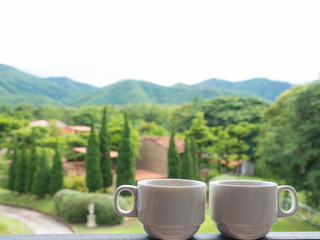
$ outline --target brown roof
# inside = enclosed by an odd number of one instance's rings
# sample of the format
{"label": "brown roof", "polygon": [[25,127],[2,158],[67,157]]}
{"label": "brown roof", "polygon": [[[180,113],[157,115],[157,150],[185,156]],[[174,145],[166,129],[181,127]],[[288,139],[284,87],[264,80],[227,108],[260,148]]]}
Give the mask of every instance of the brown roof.
{"label": "brown roof", "polygon": [[[87,150],[86,147],[74,147],[73,150],[74,152],[78,152],[81,153],[86,154]],[[110,151],[110,157],[113,158],[117,158],[118,156],[118,152],[114,151]]]}
{"label": "brown roof", "polygon": [[[240,162],[233,160],[232,160],[228,162],[228,164],[233,166],[237,166],[242,163],[242,160],[238,161]],[[221,160],[221,162],[220,160],[221,164],[225,165],[227,162],[226,160]]]}
{"label": "brown roof", "polygon": [[[80,176],[85,175],[86,171],[85,165],[85,161],[74,161],[70,162],[67,162],[63,163],[64,170],[69,174],[74,172],[78,174]],[[138,181],[147,179],[151,179],[168,178],[166,177],[168,176],[157,173],[141,169],[137,169],[135,175],[135,181]]]}
{"label": "brown roof", "polygon": [[66,174],[69,175],[71,173],[77,173],[79,177],[80,176],[85,175],[86,170],[85,165],[85,161],[73,161],[71,162],[67,162],[63,163],[64,170],[68,173]]}
{"label": "brown roof", "polygon": [[[154,143],[162,147],[167,149],[169,148],[170,136],[143,136],[142,135],[141,140],[146,139],[153,142]],[[175,144],[179,153],[183,153],[184,151],[184,144],[185,146],[184,140],[183,140],[179,138],[175,137]]]}
{"label": "brown roof", "polygon": [[135,178],[135,180],[136,182],[141,180],[150,179],[167,178],[167,177],[168,176],[157,173],[146,170],[140,169],[136,169]]}
{"label": "brown roof", "polygon": [[79,132],[87,132],[91,131],[91,127],[87,126],[68,126],[65,128],[69,128],[67,129],[73,130]]}

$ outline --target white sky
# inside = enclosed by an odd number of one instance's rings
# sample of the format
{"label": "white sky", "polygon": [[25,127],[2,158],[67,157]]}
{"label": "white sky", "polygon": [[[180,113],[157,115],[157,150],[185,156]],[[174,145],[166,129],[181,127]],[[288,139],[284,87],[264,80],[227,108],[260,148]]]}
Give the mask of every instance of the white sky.
{"label": "white sky", "polygon": [[255,77],[262,77],[299,84],[310,82],[318,78],[320,71],[320,1],[316,0],[228,0],[212,1],[164,0],[154,1],[130,0],[126,1],[90,0],[85,1],[77,0],[27,0],[0,0],[0,63],[9,65],[41,77],[56,76],[66,76],[74,80],[98,86],[104,86],[125,79],[144,80],[167,86],[180,82],[192,84],[211,78],[217,78],[233,81],[245,80]]}

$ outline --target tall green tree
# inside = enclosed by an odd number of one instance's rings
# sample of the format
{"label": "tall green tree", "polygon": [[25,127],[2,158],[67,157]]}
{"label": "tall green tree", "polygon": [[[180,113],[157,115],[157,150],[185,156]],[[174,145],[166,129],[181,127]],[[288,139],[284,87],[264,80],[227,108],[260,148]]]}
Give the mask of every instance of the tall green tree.
{"label": "tall green tree", "polygon": [[53,164],[50,173],[50,179],[49,184],[50,182],[49,191],[50,189],[50,194],[53,195],[58,191],[63,188],[63,183],[64,173],[60,150],[58,141],[56,141],[55,152]]}
{"label": "tall green tree", "polygon": [[103,181],[103,187],[106,188],[112,185],[112,177],[113,179],[112,172],[112,167],[110,155],[111,147],[110,135],[108,130],[107,121],[107,106],[105,106],[103,110],[103,114],[101,128],[99,133],[100,145],[100,163]]}
{"label": "tall green tree", "polygon": [[[124,128],[121,143],[118,151],[119,155],[117,159],[117,169],[116,167],[117,179],[116,184],[117,186],[124,185],[135,185],[135,160],[133,148],[132,144],[130,140],[130,132],[129,121],[127,113],[125,113],[124,116]],[[124,192],[125,195],[128,192]]]}
{"label": "tall green tree", "polygon": [[197,147],[194,137],[190,137],[190,152],[192,159],[192,163],[194,167],[194,173],[196,178],[196,175],[198,175],[198,163],[197,158],[198,160],[197,151]]}
{"label": "tall green tree", "polygon": [[34,176],[36,171],[38,158],[36,146],[36,138],[35,131],[36,130],[32,129],[31,143],[31,147],[29,160],[27,165],[26,168],[25,187],[25,192],[29,192],[32,191],[32,188]]}
{"label": "tall green tree", "polygon": [[26,166],[27,168],[27,166],[29,155],[30,154],[28,154],[25,140],[23,138],[22,144],[22,148],[17,167],[16,172],[15,187],[14,187],[16,191],[20,192],[18,193],[23,193],[25,188]]}
{"label": "tall green tree", "polygon": [[190,152],[190,148],[188,138],[188,136],[186,136],[185,141],[185,146],[182,161],[182,163],[180,177],[184,179],[193,179],[194,175],[194,169],[192,157]]}
{"label": "tall green tree", "polygon": [[9,175],[8,186],[11,191],[14,191],[15,189],[15,182],[17,171],[17,167],[19,159],[18,146],[18,140],[16,136],[15,135],[13,142],[13,150],[12,161],[10,165]]}
{"label": "tall green tree", "polygon": [[32,191],[36,196],[42,197],[47,193],[49,193],[49,174],[50,174],[47,154],[44,146],[42,146],[42,153],[39,159],[38,158],[38,162],[33,182]]}
{"label": "tall green tree", "polygon": [[320,83],[314,83],[309,85],[295,87],[291,90],[281,95],[276,102],[271,105],[263,115],[262,120],[261,135],[259,139],[258,152],[260,158],[258,162],[258,169],[261,175],[285,180],[286,184],[292,185],[296,190],[304,191],[307,197],[307,204],[313,207],[320,206],[320,172],[319,174],[320,165]]}
{"label": "tall green tree", "polygon": [[90,192],[94,192],[98,190],[101,190],[103,186],[103,182],[101,170],[100,165],[100,155],[99,144],[97,136],[95,132],[94,122],[92,118],[91,130],[90,135],[88,139],[87,151],[86,156],[86,184]]}
{"label": "tall green tree", "polygon": [[174,132],[172,132],[170,138],[169,146],[167,155],[168,159],[168,178],[179,178],[180,170],[180,156],[176,147],[175,142],[175,137]]}

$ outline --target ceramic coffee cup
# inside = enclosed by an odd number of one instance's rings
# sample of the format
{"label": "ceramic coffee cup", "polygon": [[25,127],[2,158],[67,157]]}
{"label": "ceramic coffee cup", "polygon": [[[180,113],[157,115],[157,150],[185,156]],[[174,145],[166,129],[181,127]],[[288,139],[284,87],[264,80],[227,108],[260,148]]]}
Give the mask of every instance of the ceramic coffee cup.
{"label": "ceramic coffee cup", "polygon": [[[210,217],[216,224],[219,231],[225,236],[240,239],[255,239],[263,237],[267,235],[276,221],[277,217],[283,217],[292,215],[297,211],[298,205],[297,195],[295,189],[290,186],[279,186],[274,182],[257,181],[226,180],[220,181],[213,181],[209,183],[209,201]],[[281,192],[286,190],[290,193],[292,200],[292,205],[290,211],[283,211],[280,206],[279,197]]]}
{"label": "ceramic coffee cup", "polygon": [[[116,189],[114,201],[114,207],[117,214],[121,216],[132,217],[138,217],[139,221],[143,224],[144,229],[150,237],[164,239],[175,239],[175,240],[191,238],[198,230],[200,226],[204,221],[205,217],[206,189],[206,184],[203,182],[190,180],[174,179],[153,179],[138,181],[137,186],[127,185],[120,186]],[[132,210],[126,211],[120,208],[118,199],[121,191],[131,191],[134,200]]]}

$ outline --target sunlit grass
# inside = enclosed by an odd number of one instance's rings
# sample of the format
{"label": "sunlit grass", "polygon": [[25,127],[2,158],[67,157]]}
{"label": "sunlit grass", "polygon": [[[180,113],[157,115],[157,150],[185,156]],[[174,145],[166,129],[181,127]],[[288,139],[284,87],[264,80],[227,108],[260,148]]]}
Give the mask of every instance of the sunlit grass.
{"label": "sunlit grass", "polygon": [[32,230],[29,228],[24,224],[17,220],[6,216],[0,215],[0,234],[4,235],[21,234],[33,234]]}
{"label": "sunlit grass", "polygon": [[34,195],[22,194],[20,194],[16,192],[12,192],[8,190],[0,188],[0,203],[23,207],[37,210],[46,213],[53,215],[56,215],[56,212],[54,208],[54,204],[52,199],[48,195],[44,198],[40,199]]}

